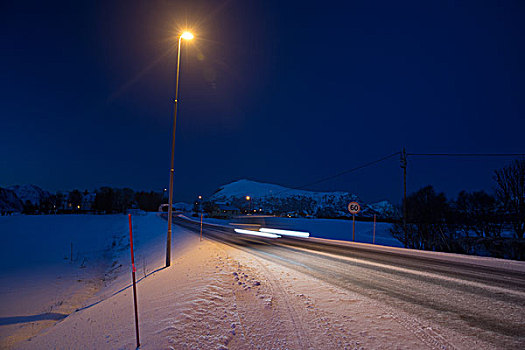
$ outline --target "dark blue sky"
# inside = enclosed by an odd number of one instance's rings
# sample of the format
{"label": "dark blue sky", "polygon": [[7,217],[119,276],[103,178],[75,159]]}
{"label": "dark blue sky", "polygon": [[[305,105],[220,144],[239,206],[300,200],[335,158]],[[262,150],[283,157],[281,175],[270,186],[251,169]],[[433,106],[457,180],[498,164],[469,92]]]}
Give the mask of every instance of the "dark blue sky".
{"label": "dark blue sky", "polygon": [[[525,3],[521,1],[229,1],[131,1],[3,2],[0,6],[1,63],[0,68],[0,186],[33,183],[49,190],[92,189],[105,185],[158,191],[168,184],[177,35],[178,29],[191,28],[197,39],[183,46],[175,168],[175,200],[191,200],[195,195],[212,193],[218,186],[242,178],[297,187],[400,150],[404,145],[408,152],[525,152]],[[492,189],[492,172],[511,159],[414,159],[409,159],[409,192],[429,183],[453,197],[459,190]],[[389,199],[397,202],[403,192],[398,157],[386,162],[307,188],[313,190],[344,190],[358,193],[365,200]]]}

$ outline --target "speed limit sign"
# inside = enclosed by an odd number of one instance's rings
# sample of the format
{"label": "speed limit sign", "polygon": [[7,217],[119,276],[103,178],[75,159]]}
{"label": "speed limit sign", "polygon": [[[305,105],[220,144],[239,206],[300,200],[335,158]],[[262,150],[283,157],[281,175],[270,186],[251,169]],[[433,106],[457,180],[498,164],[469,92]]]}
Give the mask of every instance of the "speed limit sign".
{"label": "speed limit sign", "polygon": [[354,215],[360,212],[360,205],[356,202],[351,202],[350,204],[349,202],[348,208],[349,212]]}

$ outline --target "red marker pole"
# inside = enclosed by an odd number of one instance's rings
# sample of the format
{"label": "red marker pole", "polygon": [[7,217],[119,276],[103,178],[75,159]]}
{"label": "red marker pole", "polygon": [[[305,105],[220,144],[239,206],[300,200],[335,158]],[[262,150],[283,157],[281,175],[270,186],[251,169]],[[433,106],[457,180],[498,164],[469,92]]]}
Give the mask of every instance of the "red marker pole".
{"label": "red marker pole", "polygon": [[201,213],[200,229],[200,239],[202,242],[202,235],[203,219],[203,213]]}
{"label": "red marker pole", "polygon": [[137,303],[136,280],[135,276],[136,270],[134,262],[133,242],[132,235],[132,225],[131,214],[128,214],[129,221],[130,241],[131,258],[132,266],[132,276],[133,286],[134,306],[135,316],[136,336],[137,348],[141,347],[140,346],[139,335],[138,312]]}
{"label": "red marker pole", "polygon": [[355,214],[353,214],[353,241],[355,241]]}
{"label": "red marker pole", "polygon": [[374,214],[374,218],[373,233],[373,244],[375,244],[375,240],[376,226],[376,214]]}

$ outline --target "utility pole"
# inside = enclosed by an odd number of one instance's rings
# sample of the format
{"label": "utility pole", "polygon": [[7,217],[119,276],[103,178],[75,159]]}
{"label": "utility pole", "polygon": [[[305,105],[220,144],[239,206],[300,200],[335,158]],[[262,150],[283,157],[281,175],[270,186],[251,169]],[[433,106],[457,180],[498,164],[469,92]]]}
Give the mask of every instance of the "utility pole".
{"label": "utility pole", "polygon": [[406,180],[407,158],[407,154],[405,148],[403,147],[401,154],[401,165],[400,165],[403,170],[403,182],[404,186],[403,195],[403,221],[404,239],[404,243],[405,247],[406,247],[408,243],[407,222],[407,199]]}

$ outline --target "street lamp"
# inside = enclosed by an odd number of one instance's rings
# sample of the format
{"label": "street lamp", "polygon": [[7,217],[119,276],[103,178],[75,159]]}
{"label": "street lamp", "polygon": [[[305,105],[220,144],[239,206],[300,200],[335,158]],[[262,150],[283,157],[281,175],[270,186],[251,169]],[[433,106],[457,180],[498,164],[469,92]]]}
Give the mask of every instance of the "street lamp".
{"label": "street lamp", "polygon": [[169,197],[168,220],[167,245],[166,250],[166,267],[170,267],[171,253],[172,220],[173,189],[174,163],[175,142],[176,128],[177,110],[178,104],[179,74],[180,68],[181,46],[182,39],[189,40],[193,39],[193,35],[189,32],[184,32],[179,36],[178,43],[178,52],[176,73],[174,106],[173,123],[172,145],[171,152],[170,182],[169,185]]}
{"label": "street lamp", "polygon": [[248,213],[252,212],[251,211],[251,198],[250,196],[246,196],[246,200],[247,200],[249,204],[249,208]]}
{"label": "street lamp", "polygon": [[[190,40],[194,38],[193,34],[189,32],[185,31],[187,32],[183,32],[180,37],[181,38],[186,40]],[[179,41],[180,43],[180,38]]]}

